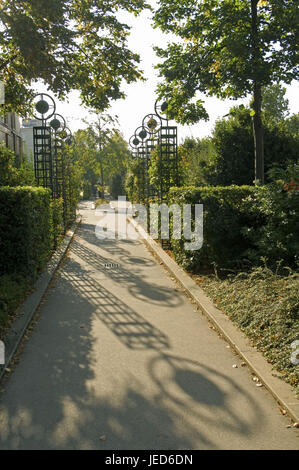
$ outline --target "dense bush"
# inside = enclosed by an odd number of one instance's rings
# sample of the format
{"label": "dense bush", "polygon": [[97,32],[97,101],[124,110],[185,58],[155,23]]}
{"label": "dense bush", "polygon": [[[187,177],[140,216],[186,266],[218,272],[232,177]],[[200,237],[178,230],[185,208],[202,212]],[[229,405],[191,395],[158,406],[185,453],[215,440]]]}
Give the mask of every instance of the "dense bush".
{"label": "dense bush", "polygon": [[6,274],[17,273],[26,275],[35,278],[39,270],[43,268],[53,246],[53,216],[51,202],[51,194],[50,190],[42,188],[24,187],[0,187],[0,274]]}
{"label": "dense bush", "polygon": [[112,181],[110,187],[110,193],[113,198],[117,200],[118,196],[124,196],[126,192],[124,188],[124,175],[120,174],[117,174],[113,176]]}
{"label": "dense bush", "polygon": [[26,159],[21,161],[17,168],[16,163],[16,157],[14,153],[3,144],[5,143],[0,143],[0,186],[16,186],[31,185],[35,185],[35,180],[34,171]]}
{"label": "dense bush", "polygon": [[62,198],[56,198],[51,201],[52,223],[52,228],[51,232],[52,236],[52,242],[55,248],[59,241],[59,237],[61,237],[64,231],[64,219],[63,215],[64,209],[64,202]]}
{"label": "dense bush", "polygon": [[234,268],[248,263],[255,266],[262,263],[262,258],[267,258],[269,266],[273,266],[279,261],[294,268],[298,262],[299,244],[299,191],[293,190],[287,191],[283,183],[273,183],[262,187],[236,186],[225,187],[179,188],[172,188],[169,197],[169,203],[190,204],[203,204],[204,210],[204,240],[203,247],[196,251],[184,251],[184,240],[171,240],[172,249],[176,258],[185,268],[194,272],[198,272],[215,264],[223,268]]}
{"label": "dense bush", "polygon": [[93,196],[93,187],[89,182],[84,180],[82,184],[83,188],[83,198],[84,200],[88,200],[92,198]]}
{"label": "dense bush", "polygon": [[248,197],[247,201],[248,213],[255,214],[258,221],[255,228],[249,227],[243,230],[243,233],[251,243],[252,247],[248,250],[247,255],[248,259],[255,265],[260,264],[261,258],[266,257],[269,267],[274,267],[278,261],[282,261],[283,265],[287,265],[295,268],[298,266],[299,242],[299,190],[286,191],[283,186],[272,183],[263,188],[258,191],[255,196]]}
{"label": "dense bush", "polygon": [[247,197],[255,194],[256,190],[254,187],[244,186],[232,186],[230,187],[208,187],[196,188],[192,187],[182,188],[171,188],[169,196],[169,203],[188,204],[203,204],[204,210],[204,240],[202,248],[196,251],[184,251],[184,239],[180,240],[171,240],[172,249],[176,258],[186,269],[196,271],[210,267],[215,263],[218,265],[229,267],[236,265],[236,263],[244,259],[246,251],[251,247],[250,242],[243,232],[244,227],[254,226],[256,216],[244,211],[243,202]]}
{"label": "dense bush", "polygon": [[134,203],[138,203],[145,202],[146,196],[146,185],[144,173],[145,168],[144,165],[144,161],[138,158],[132,158],[129,162],[128,167],[128,171],[126,176],[125,185],[125,190],[129,200]]}
{"label": "dense bush", "polygon": [[[187,139],[182,146],[189,165],[187,176],[188,185],[207,184],[225,186],[233,184],[240,185],[252,185],[254,180],[254,144],[252,122],[249,108],[241,107],[232,107],[228,116],[217,121],[214,128],[211,139]],[[274,124],[264,121],[264,157],[266,182],[269,182],[268,173],[275,165],[285,169],[289,162],[295,162],[298,158],[298,147],[299,143],[298,134],[292,131],[286,120]],[[296,123],[293,117],[294,127]]]}

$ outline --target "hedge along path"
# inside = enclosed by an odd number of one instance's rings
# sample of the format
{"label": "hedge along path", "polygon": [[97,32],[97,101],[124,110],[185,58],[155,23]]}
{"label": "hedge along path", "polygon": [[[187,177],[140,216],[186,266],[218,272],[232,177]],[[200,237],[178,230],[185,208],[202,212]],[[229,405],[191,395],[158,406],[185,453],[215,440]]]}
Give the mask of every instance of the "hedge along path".
{"label": "hedge along path", "polygon": [[[38,274],[44,267],[54,247],[54,241],[62,231],[62,227],[58,226],[61,219],[62,207],[58,201],[52,201],[51,193],[50,189],[38,187],[0,187],[0,274],[18,273],[35,280]],[[53,220],[58,222],[54,227]]]}
{"label": "hedge along path", "polygon": [[299,250],[299,191],[286,191],[281,183],[275,183],[259,187],[247,186],[211,187],[193,187],[171,188],[169,194],[169,204],[192,204],[204,204],[204,240],[202,248],[196,251],[184,251],[184,240],[171,239],[171,245],[176,261],[189,271],[196,273],[198,268],[210,268],[216,264],[219,268],[234,269],[250,265],[258,267],[261,263],[261,256],[268,259],[269,266],[276,268],[276,263],[282,261],[284,265],[295,268]]}
{"label": "hedge along path", "polygon": [[78,218],[67,232],[62,243],[60,245],[52,257],[35,283],[33,289],[33,293],[27,297],[27,298],[18,310],[16,318],[10,328],[8,333],[3,340],[5,347],[5,364],[0,366],[0,381],[6,373],[10,374],[10,363],[14,364],[14,357],[22,341],[31,322],[45,299],[49,287],[60,265],[63,261],[75,234],[81,222],[81,216],[78,216]]}

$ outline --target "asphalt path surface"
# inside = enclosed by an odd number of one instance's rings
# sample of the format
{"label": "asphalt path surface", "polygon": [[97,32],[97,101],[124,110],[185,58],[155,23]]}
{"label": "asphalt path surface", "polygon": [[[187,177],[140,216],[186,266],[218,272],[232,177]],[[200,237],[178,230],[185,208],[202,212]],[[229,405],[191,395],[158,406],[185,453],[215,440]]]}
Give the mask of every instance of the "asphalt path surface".
{"label": "asphalt path surface", "polygon": [[282,415],[276,402],[263,387],[257,387],[248,369],[240,366],[241,361],[210,326],[206,319],[178,288],[175,282],[149,252],[141,240],[99,239],[101,219],[88,202],[81,205],[82,223],[65,260],[41,308],[36,326],[19,357],[19,363],[4,384],[4,390],[0,396],[0,449],[159,449],[163,450],[224,449],[299,449],[299,431],[288,427],[290,420]]}

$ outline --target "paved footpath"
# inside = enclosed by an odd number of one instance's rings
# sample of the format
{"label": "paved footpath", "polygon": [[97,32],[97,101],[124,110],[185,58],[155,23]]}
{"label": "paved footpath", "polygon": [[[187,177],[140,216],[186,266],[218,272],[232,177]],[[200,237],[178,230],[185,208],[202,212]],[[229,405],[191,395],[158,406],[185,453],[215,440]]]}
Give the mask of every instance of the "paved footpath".
{"label": "paved footpath", "polygon": [[95,226],[98,220],[89,202],[81,205],[83,222],[73,242],[68,256],[41,310],[38,322],[20,357],[20,362],[4,385],[0,406],[0,449],[201,449],[299,449],[299,434],[297,429],[286,429],[290,421],[281,414],[275,401],[265,389],[256,387],[247,368],[240,367],[240,360],[209,326],[208,322],[193,306],[158,262],[151,255],[141,241],[123,240],[98,240],[95,235]]}

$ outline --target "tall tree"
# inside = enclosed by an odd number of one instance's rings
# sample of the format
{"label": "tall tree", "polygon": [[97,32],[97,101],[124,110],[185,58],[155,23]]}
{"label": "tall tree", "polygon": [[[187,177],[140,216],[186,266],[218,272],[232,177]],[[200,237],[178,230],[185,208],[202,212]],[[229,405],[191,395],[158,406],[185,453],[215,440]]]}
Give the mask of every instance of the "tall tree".
{"label": "tall tree", "polygon": [[215,95],[220,98],[241,98],[252,94],[252,112],[255,150],[255,180],[264,183],[264,152],[262,110],[262,87],[278,81],[289,82],[298,75],[298,31],[299,13],[296,0],[249,0],[245,1],[237,0],[182,0],[178,2],[170,2],[166,0],[159,0],[159,6],[154,17],[156,26],[167,32],[178,35],[183,41],[168,44],[166,49],[156,48],[158,54],[164,61],[158,67],[164,81],[158,88],[159,94],[169,99],[168,117],[175,118],[182,123],[193,123],[207,116],[202,102],[193,100],[197,92],[202,92],[208,95]]}
{"label": "tall tree", "polygon": [[85,129],[80,129],[74,133],[74,143],[72,147],[73,153],[74,161],[80,174],[82,188],[88,198],[90,197],[93,189],[98,183],[100,177],[98,161],[98,154],[97,143],[94,138],[94,135],[91,133],[89,128]]}
{"label": "tall tree", "polygon": [[104,177],[105,167],[106,166],[105,149],[106,146],[109,141],[111,134],[116,131],[115,126],[117,123],[117,116],[112,116],[106,112],[101,114],[97,114],[96,120],[89,127],[89,132],[93,137],[95,144],[97,148],[97,158],[99,166],[100,172],[101,184],[102,192],[102,196],[104,196],[104,187],[106,182]]}
{"label": "tall tree", "polygon": [[274,84],[266,87],[262,90],[262,95],[263,103],[262,107],[264,112],[265,120],[269,123],[276,124],[286,118],[289,113],[289,101],[285,97],[286,92],[286,88],[281,86],[280,84]]}
{"label": "tall tree", "polygon": [[117,174],[123,182],[128,162],[131,156],[127,143],[121,134],[114,126],[117,120],[108,114],[102,114],[97,116],[96,121],[85,129],[78,130],[74,135],[75,138],[73,148],[74,158],[81,173],[83,186],[88,198],[95,186],[102,188],[102,198],[104,195],[104,189],[111,186],[114,178]]}
{"label": "tall tree", "polygon": [[[192,169],[192,178],[199,176],[199,182],[201,185],[200,177],[207,184],[224,186],[233,184],[242,185],[251,185],[254,180],[254,171],[252,163],[252,157],[254,150],[253,131],[250,113],[250,108],[242,105],[231,108],[227,116],[216,121],[210,141],[211,149],[209,153],[209,147],[201,145],[195,147],[191,153],[197,154],[199,158]],[[297,137],[288,131],[285,121],[281,121],[277,124],[266,121],[264,127],[265,169],[265,181],[269,182],[268,174],[273,167],[284,169],[290,164],[293,165],[298,161],[298,147],[299,141]],[[196,172],[196,165],[198,165],[198,169]],[[203,138],[199,143],[204,142]]]}
{"label": "tall tree", "polygon": [[141,77],[138,69],[139,57],[127,48],[127,38],[130,28],[118,19],[118,10],[138,14],[145,5],[144,0],[22,0],[15,1],[2,0],[0,10],[0,79],[6,83],[6,103],[22,111],[31,95],[30,85],[34,80],[41,79],[60,98],[64,98],[72,89],[80,90],[83,103],[99,110],[107,109],[110,101],[124,96],[121,86],[123,80],[130,83]]}

